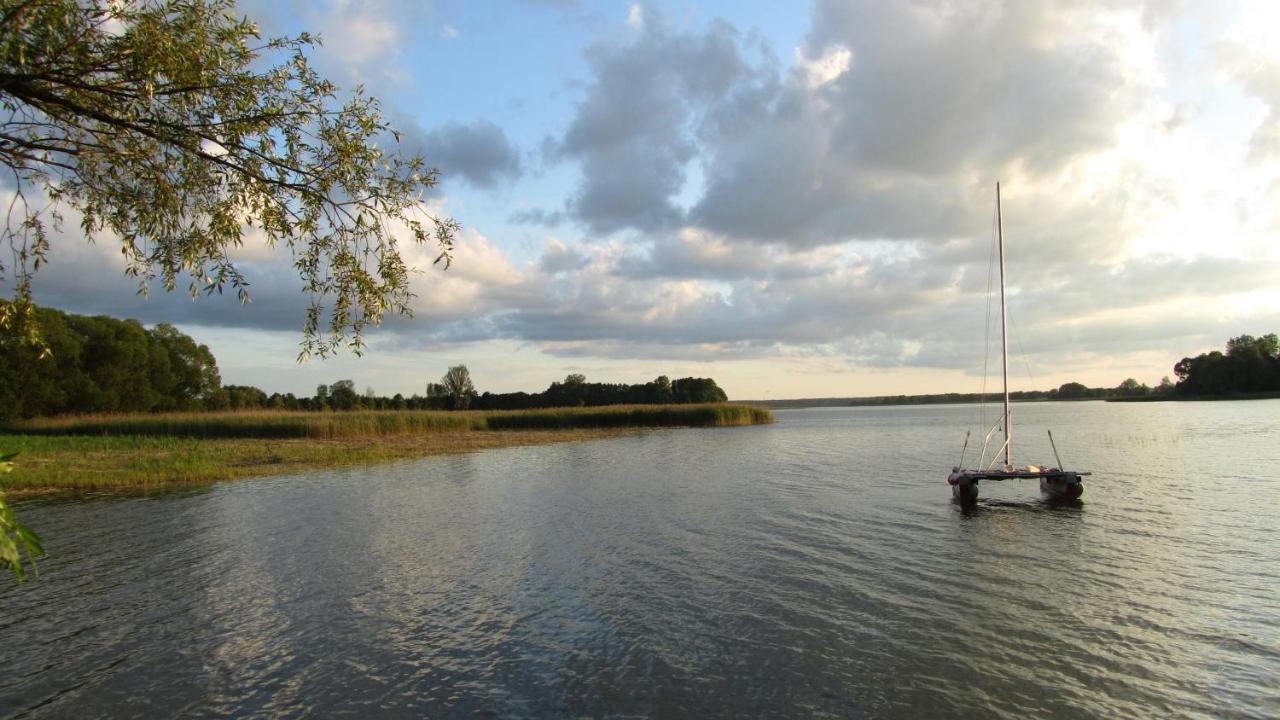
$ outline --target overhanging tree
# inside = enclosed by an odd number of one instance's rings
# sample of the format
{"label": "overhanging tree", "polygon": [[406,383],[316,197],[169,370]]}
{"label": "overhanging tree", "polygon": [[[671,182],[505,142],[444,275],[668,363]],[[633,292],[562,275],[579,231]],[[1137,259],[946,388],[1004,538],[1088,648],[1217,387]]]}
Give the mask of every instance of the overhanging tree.
{"label": "overhanging tree", "polygon": [[420,196],[438,180],[421,158],[383,150],[379,143],[398,143],[399,135],[383,120],[377,100],[357,91],[341,101],[336,86],[313,71],[306,53],[317,41],[309,35],[261,40],[253,22],[235,15],[233,0],[0,0],[0,158],[10,199],[3,235],[14,251],[12,267],[0,266],[0,279],[11,272],[17,301],[0,306],[0,323],[21,322],[30,304],[32,275],[50,259],[50,234],[61,226],[61,210],[75,209],[86,237],[118,239],[128,270],[144,293],[155,279],[168,291],[183,283],[191,295],[234,290],[246,302],[248,282],[230,258],[249,232],[257,231],[271,247],[289,247],[309,302],[299,357],[324,356],[344,345],[360,353],[363,330],[389,312],[410,313],[409,269],[400,241],[436,242],[435,262],[449,263],[456,223],[424,211]]}

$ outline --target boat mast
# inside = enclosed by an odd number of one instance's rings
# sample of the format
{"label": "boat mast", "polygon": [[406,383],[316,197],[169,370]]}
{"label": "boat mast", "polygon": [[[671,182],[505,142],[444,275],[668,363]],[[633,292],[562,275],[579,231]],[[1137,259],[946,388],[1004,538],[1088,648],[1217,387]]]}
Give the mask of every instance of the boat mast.
{"label": "boat mast", "polygon": [[1010,401],[1008,381],[1008,366],[1007,328],[1005,286],[1005,260],[1003,242],[1000,190],[999,181],[996,185],[997,213],[997,225],[1000,267],[1001,311],[1002,341],[1002,355],[1004,410],[1005,460],[1005,466],[1012,466],[1011,454],[1012,448]]}

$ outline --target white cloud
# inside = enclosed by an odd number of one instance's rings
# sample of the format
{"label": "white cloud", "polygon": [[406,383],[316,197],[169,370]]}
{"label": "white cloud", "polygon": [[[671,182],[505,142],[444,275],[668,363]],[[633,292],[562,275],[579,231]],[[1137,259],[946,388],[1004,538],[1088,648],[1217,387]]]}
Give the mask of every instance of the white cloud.
{"label": "white cloud", "polygon": [[388,18],[381,18],[365,14],[356,14],[343,18],[341,30],[334,28],[326,37],[326,46],[335,51],[341,60],[352,65],[363,65],[386,52],[388,47],[395,47],[401,40],[396,26]]}
{"label": "white cloud", "polygon": [[[1268,332],[1280,324],[1280,178],[1280,55],[1272,38],[1274,4],[1245,2],[1237,15],[1221,17],[1189,3],[885,2],[818,0],[808,36],[785,65],[740,22],[669,22],[657,5],[637,4],[590,48],[567,121],[550,129],[547,157],[578,183],[558,202],[520,217],[556,221],[556,236],[471,213],[450,270],[432,268],[433,248],[413,248],[417,319],[390,321],[375,340],[385,353],[409,348],[482,357],[484,348],[600,371],[714,366],[758,396],[840,392],[833,379],[872,391],[969,389],[929,384],[960,379],[979,359],[995,179],[1003,180],[1014,316],[1041,386],[1072,379],[1113,384],[1129,374],[1154,383],[1178,357],[1212,347],[1233,334]],[[257,303],[248,311],[216,302],[140,305],[130,296],[107,308],[94,297],[118,296],[118,282],[90,272],[112,252],[69,241],[37,288],[48,297],[144,317],[259,328],[297,328],[301,303],[287,258],[251,238],[235,257],[247,263]],[[353,1],[306,11],[326,35],[326,51],[357,75],[411,70],[400,53],[413,10],[402,4]],[[509,126],[495,118],[415,134],[452,176],[491,192],[530,181],[545,198],[556,186],[523,166]],[[794,390],[764,390],[777,375],[795,375]]]}
{"label": "white cloud", "polygon": [[821,56],[810,59],[800,47],[795,50],[794,67],[804,76],[806,87],[811,91],[832,82],[848,71],[852,60],[852,53],[847,47],[835,46],[827,49]]}

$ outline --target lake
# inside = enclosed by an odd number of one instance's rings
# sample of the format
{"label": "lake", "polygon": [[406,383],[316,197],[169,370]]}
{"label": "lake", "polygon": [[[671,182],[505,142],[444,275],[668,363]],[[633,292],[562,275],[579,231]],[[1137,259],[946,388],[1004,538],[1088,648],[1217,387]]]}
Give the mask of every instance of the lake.
{"label": "lake", "polygon": [[1246,402],[1111,404],[1096,402],[1017,405],[1015,460],[1053,462],[1043,428],[1050,427],[1068,466],[1093,471],[1081,505],[1041,503],[1035,482],[982,483],[982,501],[971,511],[953,505],[945,478],[970,427],[979,435],[976,405],[778,410],[775,426],[661,431],[588,442],[496,450],[380,466],[259,479],[142,497],[23,503],[19,515],[47,541],[39,576],[20,587],[0,582],[0,717],[340,716],[431,717],[1129,717],[1256,718],[1280,716],[1280,400]]}

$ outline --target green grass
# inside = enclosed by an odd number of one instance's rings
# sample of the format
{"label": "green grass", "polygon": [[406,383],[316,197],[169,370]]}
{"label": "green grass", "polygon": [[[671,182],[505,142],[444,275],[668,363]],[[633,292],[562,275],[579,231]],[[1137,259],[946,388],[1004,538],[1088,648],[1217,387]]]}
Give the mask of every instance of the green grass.
{"label": "green grass", "polygon": [[753,406],[720,404],[668,406],[620,406],[503,412],[374,411],[341,413],[263,412],[59,417],[15,423],[0,435],[0,450],[19,453],[8,484],[14,495],[93,490],[145,490],[178,484],[201,483],[251,476],[374,463],[439,454],[470,452],[486,448],[571,441],[609,436],[642,428],[760,424],[774,421],[769,411]]}

